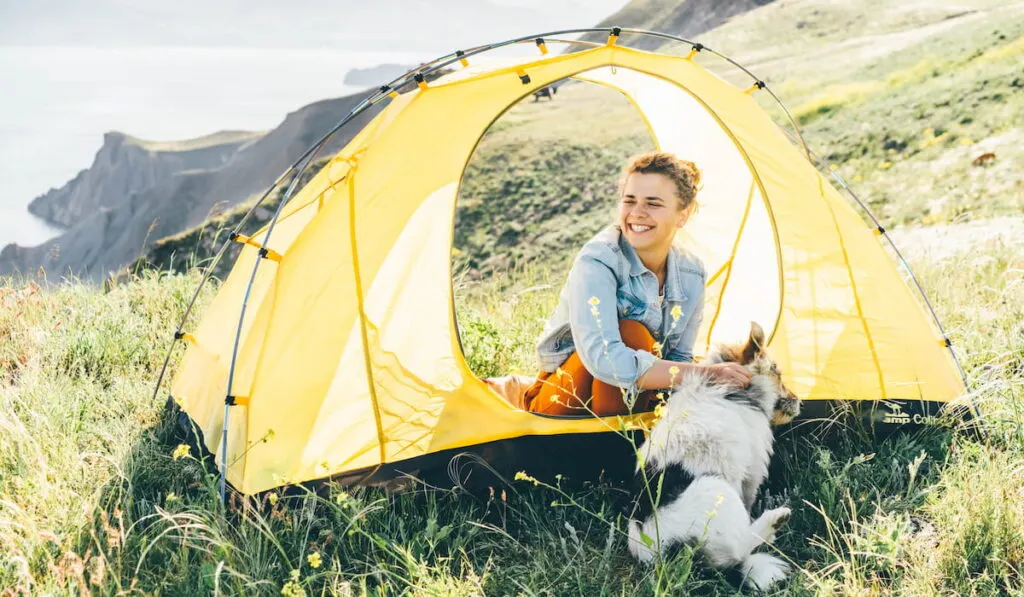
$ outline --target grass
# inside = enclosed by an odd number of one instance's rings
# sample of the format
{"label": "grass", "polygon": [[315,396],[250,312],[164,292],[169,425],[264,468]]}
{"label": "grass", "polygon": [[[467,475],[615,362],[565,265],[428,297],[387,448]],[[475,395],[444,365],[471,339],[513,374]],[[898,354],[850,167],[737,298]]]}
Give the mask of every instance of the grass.
{"label": "grass", "polygon": [[[599,485],[568,491],[520,482],[485,497],[423,487],[400,495],[330,486],[315,494],[295,487],[220,507],[213,475],[191,454],[174,456],[179,439],[150,394],[168,330],[172,330],[196,282],[195,275],[145,275],[103,291],[79,284],[45,291],[7,280],[0,291],[0,496],[0,587],[13,594],[302,594],[522,595],[733,594],[732,585],[684,552],[650,570],[634,565],[626,554],[620,510],[624,496],[612,486]],[[935,429],[875,440],[854,426],[818,436],[794,432],[781,438],[771,480],[756,509],[789,504],[795,515],[777,545],[800,569],[781,594],[1019,594],[1024,586],[1024,443],[1020,434],[1024,417],[1024,261],[1014,246],[993,241],[938,260],[913,262],[964,358],[972,392],[985,413],[991,433],[984,441]],[[459,281],[459,317],[470,362],[480,374],[531,370],[532,341],[558,293],[557,273],[525,269],[501,278]]]}
{"label": "grass", "polygon": [[[196,229],[159,243],[130,274],[100,290],[80,283],[44,289],[24,281],[0,280],[0,594],[615,595],[735,594],[735,588],[684,551],[650,569],[636,566],[625,553],[622,491],[602,483],[572,489],[519,482],[483,496],[423,487],[399,494],[327,485],[315,493],[295,486],[221,506],[210,469],[180,442],[161,401],[150,398],[165,344],[198,280],[193,266],[204,262],[243,212],[235,209]],[[985,415],[985,438],[935,428],[876,439],[852,423],[816,433],[800,430],[781,436],[771,475],[754,510],[789,504],[795,514],[777,544],[798,570],[777,594],[1024,595],[1024,260],[1018,243],[996,239],[910,259],[963,361],[972,396]],[[993,2],[971,0],[966,17],[959,5],[868,1],[857,7],[846,3],[780,2],[730,21],[705,39],[715,49],[743,48],[794,109],[807,137],[878,211],[885,225],[934,223],[1021,214],[1024,184],[1018,169],[1024,139],[1019,69],[1024,21],[1011,9],[988,12]],[[572,250],[604,223],[621,158],[647,147],[646,131],[627,105],[579,84],[561,89],[554,102],[520,104],[503,117],[480,144],[462,187],[456,234],[456,308],[467,359],[478,376],[533,372],[533,343],[556,301]],[[866,20],[891,50],[874,55],[847,38],[847,30]],[[998,153],[992,166],[972,167],[970,161],[983,150]],[[271,198],[253,225],[268,219],[278,198]],[[214,282],[200,298],[199,311],[217,290]]]}

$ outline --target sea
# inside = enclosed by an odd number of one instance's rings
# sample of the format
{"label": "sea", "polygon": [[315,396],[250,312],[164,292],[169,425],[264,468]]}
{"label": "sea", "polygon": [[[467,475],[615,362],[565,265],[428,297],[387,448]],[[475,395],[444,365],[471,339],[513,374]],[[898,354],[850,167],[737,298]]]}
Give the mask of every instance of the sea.
{"label": "sea", "polygon": [[112,48],[61,47],[0,47],[0,247],[12,242],[27,246],[39,244],[61,232],[28,213],[27,203],[50,189],[59,187],[90,165],[107,131],[119,131],[145,140],[166,141],[192,138],[223,130],[267,130],[276,127],[288,113],[314,101],[351,94],[364,89],[343,84],[344,76],[351,68],[365,68],[387,63],[418,64],[434,56],[407,52],[215,47],[134,47]]}

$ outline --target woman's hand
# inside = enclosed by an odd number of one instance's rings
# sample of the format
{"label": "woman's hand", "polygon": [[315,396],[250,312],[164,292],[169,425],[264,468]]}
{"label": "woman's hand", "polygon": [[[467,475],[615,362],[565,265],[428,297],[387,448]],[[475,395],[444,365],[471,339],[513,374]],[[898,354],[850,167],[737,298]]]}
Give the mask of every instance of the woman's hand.
{"label": "woman's hand", "polygon": [[707,365],[703,365],[704,370],[713,381],[738,388],[744,388],[749,385],[752,375],[746,368],[739,364],[734,362],[724,362]]}

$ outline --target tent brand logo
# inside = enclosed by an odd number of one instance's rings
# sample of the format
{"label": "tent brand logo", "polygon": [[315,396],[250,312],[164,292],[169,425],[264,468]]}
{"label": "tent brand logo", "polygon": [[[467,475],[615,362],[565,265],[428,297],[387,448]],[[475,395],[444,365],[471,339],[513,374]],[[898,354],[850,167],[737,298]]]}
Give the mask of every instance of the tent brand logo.
{"label": "tent brand logo", "polygon": [[910,422],[911,417],[908,413],[904,412],[901,406],[896,403],[885,402],[883,404],[890,412],[883,414],[883,423],[890,424],[906,424]]}

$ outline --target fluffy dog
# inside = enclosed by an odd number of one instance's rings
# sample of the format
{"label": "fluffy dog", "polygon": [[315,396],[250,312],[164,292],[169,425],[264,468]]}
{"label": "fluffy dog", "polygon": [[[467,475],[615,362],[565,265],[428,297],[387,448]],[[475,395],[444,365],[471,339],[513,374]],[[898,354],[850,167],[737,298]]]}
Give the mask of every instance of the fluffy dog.
{"label": "fluffy dog", "polygon": [[772,424],[784,424],[799,414],[800,400],[782,384],[778,368],[764,351],[764,331],[753,321],[749,338],[743,347],[719,346],[707,357],[710,363],[732,361],[745,365],[753,375],[749,387],[738,389],[714,383],[699,375],[688,375],[668,398],[662,416],[652,428],[648,442],[641,447],[634,488],[635,508],[629,524],[629,550],[640,562],[648,563],[658,554],[678,544],[697,545],[710,564],[718,568],[738,568],[746,583],[762,591],[789,573],[788,564],[771,554],[753,552],[760,544],[773,542],[776,528],[790,516],[789,508],[774,508],[751,522],[750,512],[758,489],[766,477],[773,448]]}

